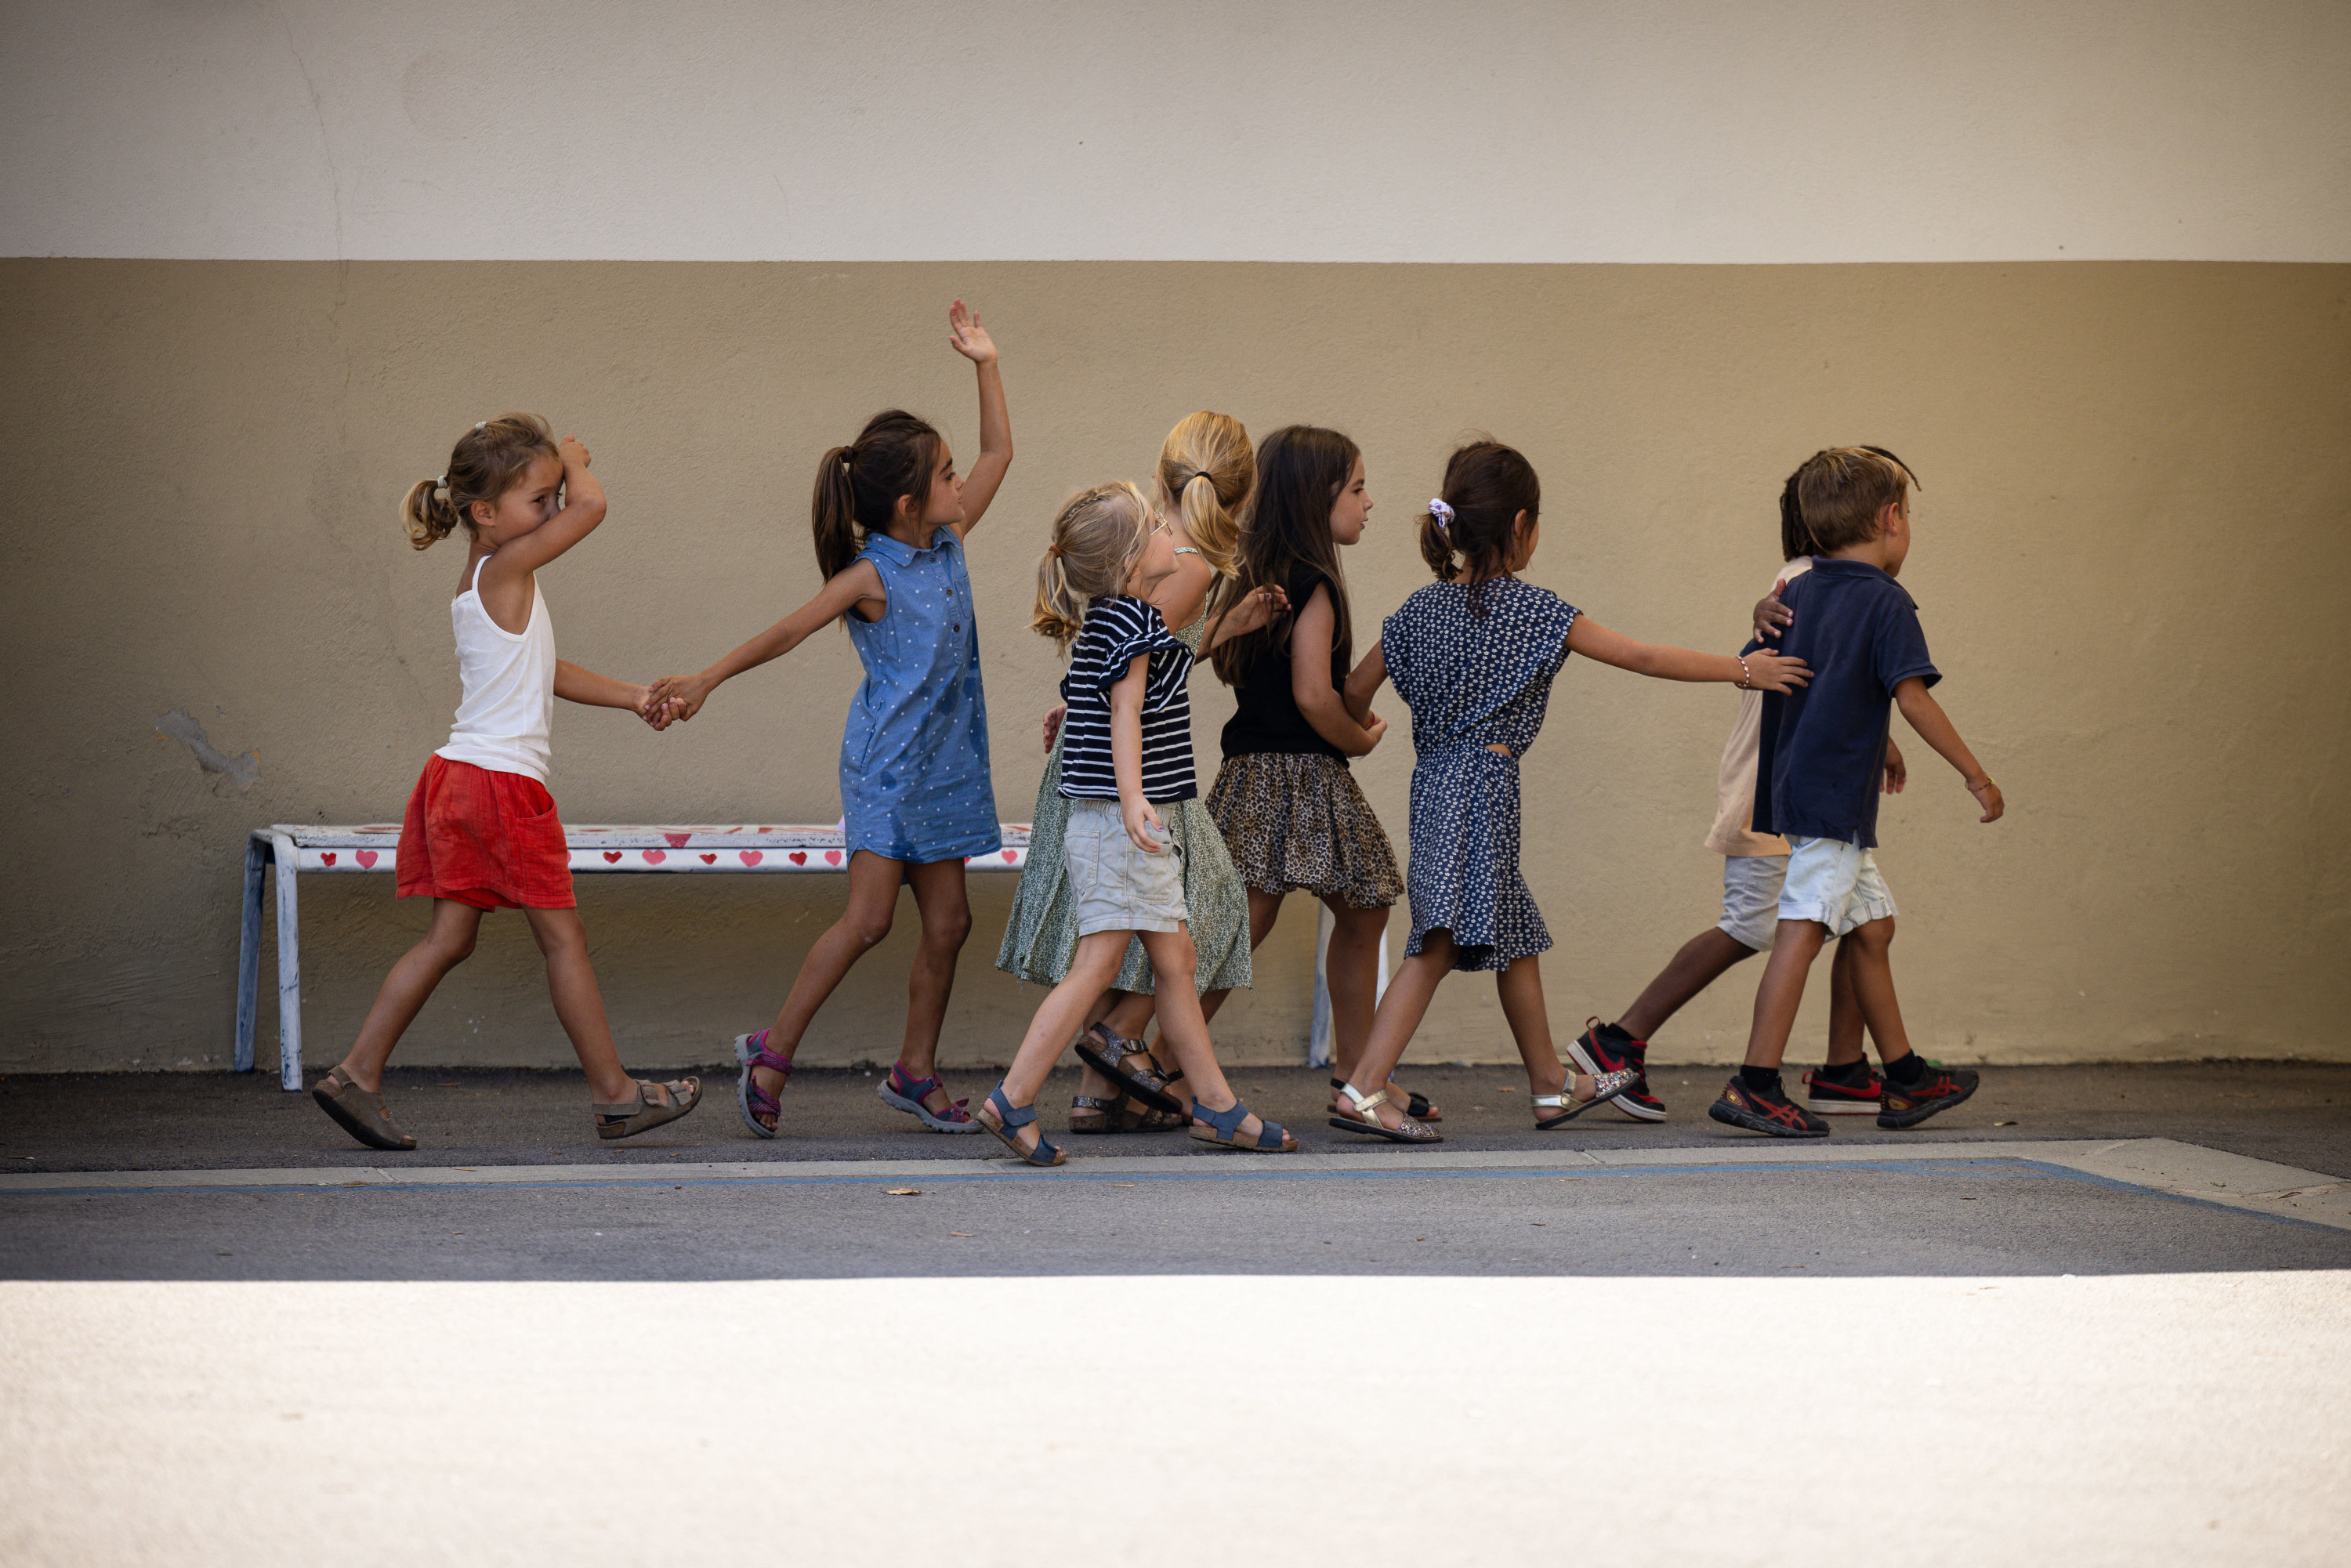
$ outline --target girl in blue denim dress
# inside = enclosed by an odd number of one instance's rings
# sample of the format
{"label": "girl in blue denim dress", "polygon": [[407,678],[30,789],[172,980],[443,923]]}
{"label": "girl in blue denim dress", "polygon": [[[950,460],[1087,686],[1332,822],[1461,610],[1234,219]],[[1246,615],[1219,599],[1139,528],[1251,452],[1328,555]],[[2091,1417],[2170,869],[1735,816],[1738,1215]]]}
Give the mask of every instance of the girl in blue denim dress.
{"label": "girl in blue denim dress", "polygon": [[890,931],[899,886],[911,885],[922,922],[904,1044],[879,1094],[935,1132],[977,1131],[962,1103],[950,1100],[937,1077],[936,1049],[960,949],[971,922],[965,885],[965,859],[1001,847],[990,776],[985,704],[965,541],[998,491],[1013,453],[996,346],[960,299],[950,309],[951,344],[977,367],[981,449],[967,476],[958,476],[945,438],[930,424],[895,409],[873,416],[853,444],[831,449],[821,459],[811,507],[815,547],[826,585],[811,601],[695,676],[668,678],[653,688],[677,718],[690,718],[721,681],[784,654],[820,628],[843,618],[866,673],[849,712],[839,767],[851,889],[847,912],[812,946],[773,1025],[736,1038],[738,1112],[755,1136],[774,1137],[779,1119],[778,1095],[810,1019],[860,956]]}

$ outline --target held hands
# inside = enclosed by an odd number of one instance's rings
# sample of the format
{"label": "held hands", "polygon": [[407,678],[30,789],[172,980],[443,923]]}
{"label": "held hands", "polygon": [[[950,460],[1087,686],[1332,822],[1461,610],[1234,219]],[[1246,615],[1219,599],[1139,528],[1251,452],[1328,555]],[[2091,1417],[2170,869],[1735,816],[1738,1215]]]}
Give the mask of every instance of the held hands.
{"label": "held hands", "polygon": [[1753,628],[1758,642],[1769,643],[1778,640],[1785,627],[1793,625],[1794,614],[1778,597],[1786,586],[1784,580],[1776,583],[1771,593],[1756,602],[1752,614]]}
{"label": "held hands", "polygon": [[1980,781],[1970,781],[1967,787],[1976,801],[1984,810],[1979,821],[1988,824],[2000,819],[2004,813],[2004,798],[1997,785],[1987,773]]}
{"label": "held hands", "polygon": [[1120,804],[1123,823],[1132,841],[1146,852],[1155,854],[1166,852],[1171,836],[1155,808],[1138,796],[1131,797],[1122,793]]}
{"label": "held hands", "polygon": [[1374,713],[1365,719],[1363,726],[1369,738],[1363,751],[1355,755],[1366,755],[1379,744],[1388,727],[1387,718]]}
{"label": "held hands", "polygon": [[[665,728],[670,723],[689,720],[698,712],[712,689],[712,685],[699,676],[668,676],[657,681],[649,688],[648,706],[643,711],[646,720],[657,729]],[[657,706],[661,716],[654,717]]]}
{"label": "held hands", "polygon": [[1744,657],[1751,689],[1782,693],[1807,685],[1811,672],[1804,661],[1793,657],[1760,651]]}
{"label": "held hands", "polygon": [[983,367],[997,362],[998,350],[976,314],[970,311],[961,298],[954,300],[950,312],[950,345],[959,353]]}
{"label": "held hands", "polygon": [[1042,727],[1044,749],[1050,754],[1057,738],[1067,713],[1067,704],[1065,703],[1048,710],[1044,716]]}

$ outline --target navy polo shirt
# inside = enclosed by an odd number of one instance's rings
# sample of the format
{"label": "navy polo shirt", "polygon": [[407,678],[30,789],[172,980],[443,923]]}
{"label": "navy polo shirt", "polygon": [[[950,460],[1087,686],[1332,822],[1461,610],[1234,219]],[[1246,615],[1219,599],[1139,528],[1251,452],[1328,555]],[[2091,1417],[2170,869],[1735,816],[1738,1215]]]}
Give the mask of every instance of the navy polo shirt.
{"label": "navy polo shirt", "polygon": [[1790,582],[1782,598],[1796,616],[1776,652],[1804,660],[1811,671],[1810,685],[1785,694],[1763,694],[1753,826],[1756,831],[1829,839],[1873,848],[1894,688],[1906,678],[1919,677],[1931,688],[1941,677],[1929,658],[1914,601],[1889,574],[1875,566],[1849,559],[1817,557],[1812,570]]}

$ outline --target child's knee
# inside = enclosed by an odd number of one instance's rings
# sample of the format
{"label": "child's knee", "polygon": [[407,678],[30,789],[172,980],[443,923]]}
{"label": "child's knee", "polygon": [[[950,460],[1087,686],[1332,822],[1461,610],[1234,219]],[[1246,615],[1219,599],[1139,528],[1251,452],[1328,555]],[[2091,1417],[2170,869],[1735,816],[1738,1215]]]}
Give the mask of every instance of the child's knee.
{"label": "child's knee", "polygon": [[1872,954],[1881,954],[1888,948],[1896,932],[1896,917],[1889,915],[1867,922],[1849,933],[1845,940],[1854,941],[1863,949]]}
{"label": "child's knee", "polygon": [[887,905],[871,911],[852,909],[843,919],[842,925],[862,947],[870,947],[878,944],[887,937],[893,927],[894,911]]}
{"label": "child's knee", "polygon": [[437,966],[444,971],[454,967],[470,956],[475,950],[476,938],[473,931],[455,935],[428,936],[423,946],[427,954]]}
{"label": "child's knee", "polygon": [[947,909],[927,913],[924,918],[924,935],[926,942],[938,946],[959,948],[967,937],[973,924],[968,904],[959,902]]}

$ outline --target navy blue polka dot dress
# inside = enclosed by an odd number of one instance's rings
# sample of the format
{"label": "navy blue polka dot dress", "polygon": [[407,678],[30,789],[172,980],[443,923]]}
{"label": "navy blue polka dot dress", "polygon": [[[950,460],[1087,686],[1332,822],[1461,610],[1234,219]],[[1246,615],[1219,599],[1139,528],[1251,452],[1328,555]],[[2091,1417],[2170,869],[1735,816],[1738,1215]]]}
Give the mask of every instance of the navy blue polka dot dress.
{"label": "navy blue polka dot dress", "polygon": [[[1553,944],[1520,873],[1520,761],[1541,730],[1552,681],[1568,656],[1567,637],[1579,611],[1549,591],[1509,577],[1483,582],[1473,611],[1468,586],[1437,582],[1416,591],[1382,626],[1382,649],[1389,677],[1412,713],[1416,762],[1412,782],[1409,866],[1406,880],[1412,929],[1406,955],[1419,954],[1430,931],[1448,931],[1458,951],[1457,969],[1501,971],[1516,959],[1546,951]],[[1509,758],[1486,748],[1496,742],[1509,748]]]}

